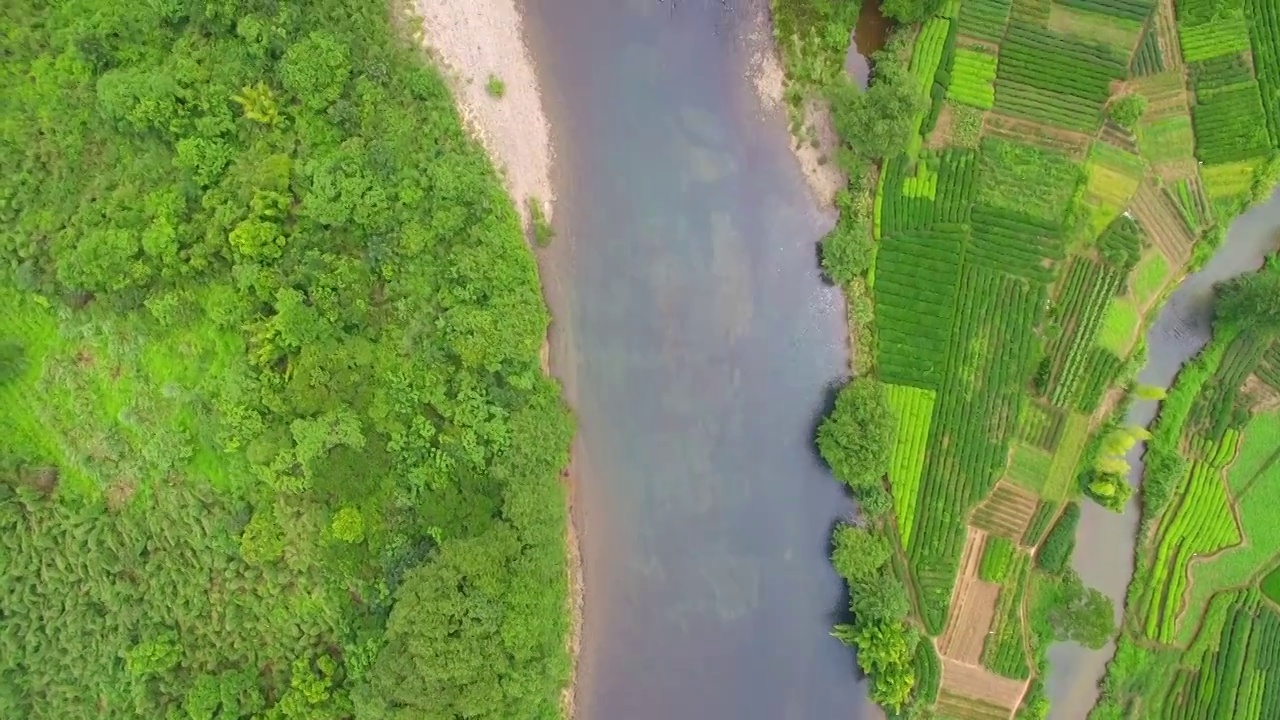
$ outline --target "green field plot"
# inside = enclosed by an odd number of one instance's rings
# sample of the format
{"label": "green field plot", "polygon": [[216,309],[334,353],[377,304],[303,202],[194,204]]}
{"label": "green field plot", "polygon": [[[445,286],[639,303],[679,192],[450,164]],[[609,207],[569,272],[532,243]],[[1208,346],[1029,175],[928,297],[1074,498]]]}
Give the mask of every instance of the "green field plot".
{"label": "green field plot", "polygon": [[1050,500],[1061,501],[1066,499],[1074,484],[1077,466],[1089,437],[1089,416],[1081,413],[1070,413],[1065,421],[1061,440],[1050,467],[1049,475],[1042,492],[1043,497]]}
{"label": "green field plot", "polygon": [[1280,693],[1274,686],[1280,682],[1280,618],[1273,609],[1263,605],[1256,590],[1220,596],[1214,600],[1215,622],[1206,624],[1174,675],[1168,696],[1162,703],[1161,720],[1193,720],[1199,718],[1218,720],[1267,720],[1280,716]]}
{"label": "green field plot", "polygon": [[1005,477],[1014,484],[1041,495],[1051,474],[1054,457],[1052,453],[1041,448],[1021,442],[1015,442],[1012,447],[1009,465]]}
{"label": "green field plot", "polygon": [[1192,566],[1190,588],[1187,598],[1185,614],[1186,620],[1178,626],[1178,641],[1186,643],[1194,633],[1197,620],[1202,616],[1210,598],[1219,591],[1244,585],[1274,563],[1280,551],[1280,524],[1275,517],[1275,508],[1280,506],[1280,467],[1272,465],[1252,479],[1245,491],[1237,497],[1241,529],[1245,542],[1225,550],[1212,558],[1199,562]]}
{"label": "green field plot", "polygon": [[1280,95],[1280,4],[1272,0],[1246,0],[1252,49],[1251,56],[1255,74],[1259,84],[1267,116],[1267,122],[1272,146],[1280,149],[1280,102],[1275,101]]}
{"label": "green field plot", "polygon": [[1267,130],[1267,117],[1257,83],[1250,83],[1215,92],[1206,97],[1198,97],[1197,102],[1192,108],[1192,117],[1196,143],[1196,157],[1208,164],[1226,163],[1254,157],[1266,153],[1270,147],[1270,137]]}
{"label": "green field plot", "polygon": [[1232,54],[1194,63],[1189,66],[1190,85],[1198,97],[1204,97],[1218,91],[1251,83],[1255,79],[1250,62],[1245,54]]}
{"label": "green field plot", "polygon": [[1062,435],[1066,415],[1061,409],[1036,402],[1029,402],[1024,405],[1018,421],[1018,438],[1025,442],[1050,453],[1056,451]]}
{"label": "green field plot", "polygon": [[1280,343],[1273,342],[1272,346],[1265,352],[1262,359],[1254,371],[1262,381],[1275,389],[1280,389]]}
{"label": "green field plot", "polygon": [[1113,298],[1107,309],[1097,340],[1100,345],[1120,357],[1127,357],[1136,338],[1141,316],[1138,309],[1130,300],[1123,298]]}
{"label": "green field plot", "polygon": [[1039,544],[1047,531],[1056,514],[1058,507],[1057,503],[1041,500],[1024,533],[1021,541],[1023,545],[1032,546]]}
{"label": "green field plot", "polygon": [[1218,365],[1211,376],[1193,400],[1186,419],[1183,432],[1187,437],[1197,437],[1212,443],[1219,442],[1229,428],[1241,430],[1248,417],[1248,406],[1252,400],[1239,391],[1246,377],[1254,371],[1270,346],[1270,338],[1262,333],[1246,332],[1239,334],[1226,348]]}
{"label": "green field plot", "polygon": [[965,0],[961,3],[958,19],[958,26],[961,34],[986,40],[997,41],[1003,36],[1010,12],[1011,0]]}
{"label": "green field plot", "polygon": [[1216,200],[1239,197],[1247,194],[1251,191],[1257,171],[1266,163],[1266,157],[1259,156],[1233,162],[1202,166],[1200,170],[1205,192],[1209,199]]}
{"label": "green field plot", "polygon": [[961,259],[966,236],[962,230],[938,230],[909,233],[884,238],[877,255],[876,265],[875,306],[878,322],[877,363],[881,377],[885,382],[925,388],[936,388],[940,382],[948,347],[961,271]]}
{"label": "green field plot", "polygon": [[1179,34],[1184,60],[1190,63],[1248,51],[1250,46],[1247,22],[1242,16],[1235,18],[1225,18],[1198,25],[1179,24]]}
{"label": "green field plot", "polygon": [[977,189],[978,156],[976,150],[961,148],[948,148],[939,155],[938,188],[934,210],[934,221],[943,224],[959,224],[968,222],[971,205]]}
{"label": "green field plot", "polygon": [[1276,568],[1263,577],[1259,584],[1262,593],[1273,602],[1280,603],[1280,568]]}
{"label": "green field plot", "polygon": [[918,505],[932,510],[918,515],[909,557],[921,588],[925,627],[936,634],[944,623],[964,540],[964,516],[991,489],[1007,461],[1009,442],[1023,397],[1021,390],[1029,377],[1033,330],[1044,299],[1043,290],[1023,280],[999,272],[970,266],[966,268],[949,348],[945,378],[939,390]]}
{"label": "green field plot", "polygon": [[985,582],[999,583],[1004,582],[1009,575],[1011,570],[1016,570],[1015,561],[1019,551],[1013,542],[1004,537],[997,535],[991,535],[986,538],[979,564],[978,577]]}
{"label": "green field plot", "polygon": [[[1106,46],[1061,35],[1026,23],[1014,22],[1010,26],[1001,47],[997,79],[996,107],[1000,109],[1071,129],[1093,130],[1100,121],[1102,108],[1111,95],[1111,84],[1127,75],[1128,53],[1121,54]],[[1061,100],[1036,106],[1029,93],[1030,89],[1071,98],[1070,102]]]}
{"label": "green field plot", "polygon": [[1280,412],[1273,411],[1258,414],[1249,421],[1242,434],[1243,438],[1237,459],[1228,472],[1228,483],[1233,493],[1239,494],[1247,489],[1254,481],[1265,473],[1272,472],[1272,468],[1280,459]]}
{"label": "green field plot", "polygon": [[977,203],[988,207],[1034,217],[1055,224],[1062,221],[1082,174],[1079,166],[1062,153],[1037,147],[994,138],[985,138],[981,148]]}
{"label": "green field plot", "polygon": [[972,208],[972,229],[970,243],[966,251],[966,262],[999,270],[1044,284],[1052,281],[1054,264],[1065,256],[1060,233],[1051,225],[1039,219],[1018,213],[979,205]]}
{"label": "green field plot", "polygon": [[1150,13],[1154,3],[1150,0],[1055,0],[1056,4],[1079,10],[1090,11],[1096,14],[1140,24],[1145,20]]}
{"label": "green field plot", "polygon": [[1049,355],[1052,359],[1049,386],[1049,398],[1055,405],[1066,406],[1080,391],[1080,386],[1088,382],[1090,371],[1090,350],[1093,346],[1111,298],[1115,296],[1124,281],[1124,271],[1081,257],[1073,257],[1068,264],[1065,279],[1055,304],[1061,330],[1057,337],[1049,346]]}
{"label": "green field plot", "polygon": [[995,97],[994,82],[997,70],[997,56],[979,49],[959,48],[956,52],[947,96],[955,101],[981,109],[989,109],[993,106]]}
{"label": "green field plot", "polygon": [[1176,115],[1138,124],[1137,132],[1138,144],[1143,156],[1151,163],[1155,165],[1191,159],[1194,155],[1195,137],[1191,119],[1185,115]]}
{"label": "green field plot", "polygon": [[[922,229],[932,224],[936,215],[936,203],[926,186],[921,185],[921,178],[929,176],[928,159],[915,162],[904,155],[884,161],[882,169],[880,183],[877,191],[874,224],[877,237]],[[925,164],[925,168],[920,167],[921,162]]]}
{"label": "green field plot", "polygon": [[1137,191],[1146,172],[1146,162],[1140,157],[1109,144],[1100,141],[1093,143],[1085,167],[1086,179],[1086,200],[1093,209],[1089,236],[1097,235],[1127,206],[1129,201]]}
{"label": "green field plot", "polygon": [[1177,506],[1164,516],[1156,533],[1157,540],[1148,595],[1144,603],[1145,609],[1144,632],[1148,638],[1168,643],[1174,640],[1174,622],[1184,603],[1190,561],[1197,556],[1209,555],[1239,543],[1240,537],[1222,480],[1220,470],[1206,463],[1196,462],[1191,465],[1178,494]]}
{"label": "green field plot", "polygon": [[1159,36],[1154,22],[1150,22],[1143,32],[1130,64],[1130,74],[1139,77],[1149,76],[1161,72],[1167,68],[1159,42]]}
{"label": "green field plot", "polygon": [[[1213,215],[1212,205],[1202,190],[1202,184],[1195,179],[1184,179],[1177,180],[1166,186],[1165,191],[1177,207],[1188,230],[1194,234],[1211,224]],[[1201,166],[1201,176],[1203,176],[1207,168]]]}
{"label": "green field plot", "polygon": [[1135,268],[1131,282],[1131,293],[1138,306],[1145,309],[1158,295],[1170,279],[1171,271],[1168,261],[1163,254],[1157,251],[1152,251],[1146,253]]}
{"label": "green field plot", "polygon": [[897,428],[896,439],[891,461],[889,476],[895,514],[899,527],[901,541],[904,548],[910,546],[925,452],[933,411],[935,396],[933,391],[908,386],[888,385],[886,389],[888,401],[897,418]]}
{"label": "green field plot", "polygon": [[1055,2],[1052,7],[1047,26],[1050,31],[1066,36],[1071,36],[1090,42],[1098,42],[1108,46],[1115,50],[1117,54],[1127,57],[1134,47],[1142,32],[1146,9],[1141,10],[1145,14],[1139,19],[1131,19],[1112,14],[1105,14],[1080,7],[1091,3],[1083,2],[1073,4],[1069,3]]}

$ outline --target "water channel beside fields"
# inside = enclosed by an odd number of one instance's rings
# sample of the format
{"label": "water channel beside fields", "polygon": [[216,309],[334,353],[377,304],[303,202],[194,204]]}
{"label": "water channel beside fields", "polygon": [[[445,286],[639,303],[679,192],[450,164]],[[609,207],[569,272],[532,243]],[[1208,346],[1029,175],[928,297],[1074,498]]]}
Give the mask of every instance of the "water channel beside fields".
{"label": "water channel beside fields", "polygon": [[[1268,201],[1236,219],[1217,254],[1198,272],[1186,277],[1170,296],[1147,333],[1148,360],[1138,377],[1138,382],[1168,388],[1181,367],[1204,347],[1211,337],[1213,285],[1259,268],[1266,255],[1280,246],[1280,191]],[[1073,564],[1086,584],[1100,589],[1115,601],[1117,622],[1122,612],[1126,588],[1133,573],[1140,512],[1137,493],[1123,514],[1115,514],[1088,500],[1082,500],[1082,512]],[[1091,651],[1075,643],[1057,643],[1049,649],[1050,670],[1048,685],[1053,719],[1074,720],[1084,718],[1097,699],[1098,685],[1115,645],[1111,643],[1099,651]],[[1135,401],[1125,423],[1148,427],[1158,412],[1158,401]],[[1129,454],[1131,484],[1140,484],[1144,444],[1140,443]]]}
{"label": "water channel beside fields", "polygon": [[578,720],[801,720],[869,717],[853,653],[828,634],[847,608],[846,594],[828,562],[829,532],[853,507],[813,449],[813,433],[848,365],[845,305],[838,290],[821,282],[815,245],[835,218],[816,209],[794,159],[783,112],[763,110],[747,73],[753,45],[769,38],[760,26],[761,8],[711,0],[532,0],[525,7],[525,23],[553,129],[556,154],[557,237],[543,254],[544,280],[554,317],[551,355],[579,421],[574,453],[575,520],[582,548],[586,599],[576,710]]}

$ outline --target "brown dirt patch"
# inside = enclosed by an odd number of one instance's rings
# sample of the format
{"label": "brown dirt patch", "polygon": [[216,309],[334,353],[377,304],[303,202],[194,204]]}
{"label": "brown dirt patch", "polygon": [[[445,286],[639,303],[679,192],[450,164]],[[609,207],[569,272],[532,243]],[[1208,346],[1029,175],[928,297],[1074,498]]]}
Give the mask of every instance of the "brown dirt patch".
{"label": "brown dirt patch", "polygon": [[939,150],[951,145],[951,129],[954,119],[952,106],[948,103],[943,103],[934,129],[930,134],[925,144],[926,148]]}
{"label": "brown dirt patch", "polygon": [[952,598],[950,615],[945,629],[938,642],[938,650],[941,655],[966,663],[979,664],[984,644],[994,618],[1000,587],[977,579],[977,572],[987,535],[981,530],[969,527],[963,552],[960,576]]}
{"label": "brown dirt patch", "polygon": [[1092,142],[1092,136],[1021,118],[1016,118],[993,111],[987,114],[984,129],[984,135],[992,135],[1014,141],[1031,144],[1062,152],[1078,161],[1083,161]]}
{"label": "brown dirt patch", "polygon": [[1164,61],[1165,67],[1171,69],[1181,69],[1184,65],[1177,30],[1176,17],[1173,5],[1173,0],[1160,0],[1156,18],[1155,17],[1158,42]]}
{"label": "brown dirt patch", "polygon": [[[980,704],[992,705],[1004,709],[1004,717],[1009,717],[1021,702],[1027,683],[1025,682],[1001,677],[981,667],[958,662],[943,657],[941,687],[944,694],[952,697],[949,702],[957,705],[964,699],[975,700]],[[957,717],[976,718],[998,717],[991,714],[968,713]],[[993,711],[975,707],[989,713]]]}
{"label": "brown dirt patch", "polygon": [[1131,205],[1130,209],[1137,221],[1146,231],[1153,244],[1160,250],[1173,265],[1178,266],[1184,265],[1189,256],[1194,240],[1181,217],[1181,213],[1164,193],[1148,180],[1140,188]]}
{"label": "brown dirt patch", "polygon": [[986,499],[974,510],[971,523],[987,533],[1001,535],[1019,544],[1039,504],[1039,498],[1032,492],[1001,479]]}
{"label": "brown dirt patch", "polygon": [[1255,374],[1250,374],[1246,379],[1241,390],[1251,399],[1251,412],[1255,413],[1268,412],[1280,408],[1280,391],[1268,384]]}

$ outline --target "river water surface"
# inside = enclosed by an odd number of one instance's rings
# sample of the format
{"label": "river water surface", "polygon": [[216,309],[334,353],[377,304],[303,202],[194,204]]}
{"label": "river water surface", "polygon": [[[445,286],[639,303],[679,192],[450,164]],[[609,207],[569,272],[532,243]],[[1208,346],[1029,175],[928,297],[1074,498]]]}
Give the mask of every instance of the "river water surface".
{"label": "river water surface", "polygon": [[578,720],[804,720],[863,717],[865,694],[852,653],[828,634],[848,603],[827,559],[829,532],[852,506],[814,452],[812,434],[849,362],[843,299],[819,277],[815,244],[834,220],[815,208],[789,149],[785,118],[762,110],[747,73],[759,10],[716,0],[534,0],[525,6],[525,22],[553,128],[557,159],[557,237],[542,257],[553,317],[552,358],[580,421],[574,461],[575,515],[584,557],[586,606],[576,710]]}
{"label": "river water surface", "polygon": [[[1146,336],[1149,358],[1137,380],[1145,384],[1168,388],[1183,365],[1204,347],[1211,337],[1213,287],[1217,283],[1259,268],[1265,256],[1276,248],[1280,229],[1280,191],[1267,202],[1236,219],[1223,245],[1202,270],[1185,278],[1162,308]],[[1140,513],[1136,494],[1123,515],[1115,514],[1088,500],[1082,501],[1082,513],[1073,564],[1086,584],[1102,590],[1115,601],[1117,622],[1123,609],[1125,591],[1134,569],[1134,553]],[[1115,645],[1109,644],[1100,651],[1091,651],[1078,644],[1054,644],[1048,653],[1051,666],[1048,687],[1053,707],[1052,718],[1070,720],[1084,718],[1097,699],[1098,685]],[[1127,424],[1146,427],[1152,422],[1159,408],[1156,401],[1135,401],[1127,417]],[[1144,443],[1130,450],[1131,484],[1140,484]]]}

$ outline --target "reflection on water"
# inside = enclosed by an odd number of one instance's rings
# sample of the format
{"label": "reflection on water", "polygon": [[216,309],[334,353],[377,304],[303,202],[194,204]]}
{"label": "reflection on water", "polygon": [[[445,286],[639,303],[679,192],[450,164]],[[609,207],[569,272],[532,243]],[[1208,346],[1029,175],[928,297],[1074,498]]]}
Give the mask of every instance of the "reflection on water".
{"label": "reflection on water", "polygon": [[880,1],[868,0],[861,5],[860,13],[845,60],[845,71],[861,86],[865,88],[869,82],[871,70],[870,59],[871,55],[885,46],[892,26],[891,20],[882,14]]}
{"label": "reflection on water", "polygon": [[549,250],[554,366],[565,382],[581,426],[575,452],[577,520],[582,537],[587,598],[578,698],[579,720],[804,720],[859,717],[865,698],[852,654],[828,633],[848,601],[827,559],[829,531],[850,504],[814,452],[812,435],[829,386],[845,374],[847,358],[843,300],[819,278],[813,246],[833,221],[813,208],[789,148],[784,118],[763,116],[746,74],[753,9],[713,0],[599,2],[595,0],[535,0],[525,12],[557,145],[557,238]]}
{"label": "reflection on water", "polygon": [[[1179,369],[1209,341],[1211,333],[1213,287],[1220,282],[1257,269],[1280,242],[1280,191],[1266,204],[1254,209],[1234,221],[1224,245],[1202,270],[1185,278],[1160,312],[1146,336],[1149,360],[1139,375],[1138,382],[1168,388]],[[1134,551],[1139,520],[1137,495],[1121,516],[1110,512],[1089,501],[1084,501],[1073,563],[1086,583],[1100,589],[1115,601],[1117,621],[1121,614],[1125,591],[1133,571]],[[1075,644],[1056,644],[1048,652],[1052,670],[1047,684],[1053,705],[1052,718],[1076,720],[1084,717],[1097,699],[1097,685],[1114,650],[1113,644],[1094,652]],[[1156,401],[1135,402],[1126,420],[1129,425],[1149,426],[1159,409]],[[1140,483],[1144,443],[1140,443],[1126,456],[1132,468],[1130,480],[1135,486]]]}

